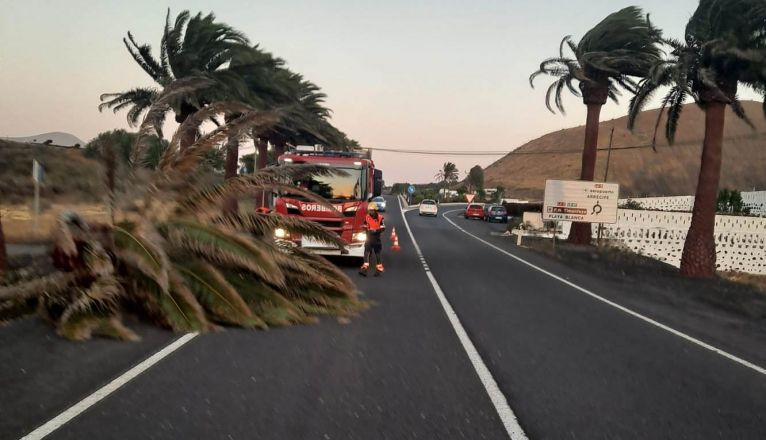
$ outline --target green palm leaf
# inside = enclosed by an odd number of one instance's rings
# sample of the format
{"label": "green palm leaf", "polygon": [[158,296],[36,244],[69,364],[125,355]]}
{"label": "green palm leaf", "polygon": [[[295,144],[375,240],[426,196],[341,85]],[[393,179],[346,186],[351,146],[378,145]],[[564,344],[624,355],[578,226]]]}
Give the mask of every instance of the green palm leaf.
{"label": "green palm leaf", "polygon": [[169,292],[169,278],[170,262],[166,253],[162,246],[162,237],[146,221],[138,225],[125,223],[114,226],[113,233],[117,254],[121,261],[134,267],[156,282],[163,292]]}
{"label": "green palm leaf", "polygon": [[178,219],[167,222],[163,226],[166,237],[172,245],[190,252],[208,261],[225,265],[249,270],[273,285],[284,285],[284,276],[274,261],[274,252],[269,250],[263,245],[259,245],[256,240],[219,226],[204,224],[189,220]]}
{"label": "green palm leaf", "polygon": [[184,279],[189,289],[193,292],[205,309],[209,311],[215,319],[226,324],[239,325],[245,327],[266,327],[266,323],[252,313],[248,306],[237,291],[226,279],[221,272],[211,265],[200,261],[176,261],[175,268]]}
{"label": "green palm leaf", "polygon": [[259,317],[270,326],[282,326],[297,323],[308,322],[309,318],[301,309],[293,304],[272,287],[266,284],[261,280],[251,275],[238,272],[226,271],[225,275],[228,281],[235,287],[255,315]]}

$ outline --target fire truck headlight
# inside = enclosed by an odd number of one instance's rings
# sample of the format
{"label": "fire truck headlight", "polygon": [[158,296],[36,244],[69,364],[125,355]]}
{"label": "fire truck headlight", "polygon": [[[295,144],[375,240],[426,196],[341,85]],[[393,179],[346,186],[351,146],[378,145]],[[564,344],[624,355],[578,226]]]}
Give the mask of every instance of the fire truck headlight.
{"label": "fire truck headlight", "polygon": [[365,242],[367,239],[367,233],[365,232],[359,232],[354,235],[354,240],[360,242]]}
{"label": "fire truck headlight", "polygon": [[275,228],[274,234],[277,239],[283,239],[288,237],[288,234],[286,230],[282,228],[277,228],[276,230]]}

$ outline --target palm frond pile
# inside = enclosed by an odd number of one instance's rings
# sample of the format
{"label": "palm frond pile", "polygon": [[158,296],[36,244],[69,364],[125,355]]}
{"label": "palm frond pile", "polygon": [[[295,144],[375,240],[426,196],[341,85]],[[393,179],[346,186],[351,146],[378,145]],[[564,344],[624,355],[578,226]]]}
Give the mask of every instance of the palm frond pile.
{"label": "palm frond pile", "polygon": [[[262,213],[222,214],[221,203],[228,198],[256,191],[289,190],[325,204],[317,195],[290,186],[292,178],[302,173],[322,171],[298,166],[265,169],[252,175],[236,177],[215,185],[199,186],[195,176],[196,167],[206,152],[220,145],[230,136],[240,136],[259,126],[272,124],[278,114],[258,112],[238,103],[212,103],[185,120],[163,155],[156,170],[133,173],[129,200],[121,200],[120,214],[113,224],[88,224],[76,213],[62,213],[54,235],[53,263],[57,271],[46,276],[0,287],[0,320],[6,320],[35,311],[51,322],[63,337],[80,341],[98,334],[132,341],[139,337],[123,324],[122,317],[130,313],[178,332],[205,332],[224,326],[255,328],[314,322],[318,315],[353,316],[366,306],[358,299],[355,286],[340,270],[322,258],[274,241],[273,230],[281,228],[342,246],[341,239],[315,224],[298,218]],[[183,130],[196,130],[207,118],[234,111],[241,116],[202,136],[189,148],[181,149],[178,140]],[[168,101],[159,96],[147,113],[134,148],[133,164],[141,164],[146,135],[157,135],[155,114],[161,114]]]}

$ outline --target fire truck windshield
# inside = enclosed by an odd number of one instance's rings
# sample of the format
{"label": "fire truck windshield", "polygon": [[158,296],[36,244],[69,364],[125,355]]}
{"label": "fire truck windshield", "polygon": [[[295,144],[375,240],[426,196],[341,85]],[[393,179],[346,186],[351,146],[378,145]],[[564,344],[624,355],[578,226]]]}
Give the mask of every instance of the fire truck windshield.
{"label": "fire truck windshield", "polygon": [[313,176],[295,181],[295,185],[301,188],[309,190],[330,201],[347,201],[360,200],[364,198],[364,187],[363,170],[359,168],[352,168],[336,167],[344,173],[339,174],[320,176]]}

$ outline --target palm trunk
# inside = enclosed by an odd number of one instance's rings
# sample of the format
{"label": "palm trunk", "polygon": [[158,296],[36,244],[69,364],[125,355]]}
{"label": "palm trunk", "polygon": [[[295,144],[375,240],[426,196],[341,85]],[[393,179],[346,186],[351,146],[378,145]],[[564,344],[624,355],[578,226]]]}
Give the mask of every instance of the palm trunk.
{"label": "palm trunk", "polygon": [[[268,142],[265,140],[260,138],[256,138],[256,146],[257,150],[256,161],[256,170],[262,170],[268,166]],[[267,207],[268,205],[266,198],[266,193],[263,191],[258,191],[255,196],[256,198],[256,207]]]}
{"label": "palm trunk", "polygon": [[680,270],[682,275],[689,277],[710,278],[715,275],[715,268],[716,254],[714,234],[717,195],[718,191],[722,158],[722,145],[725,116],[726,103],[714,101],[706,104],[705,109],[706,114],[705,131],[700,168],[690,228],[686,238],[682,255]]}
{"label": "palm trunk", "polygon": [[1,214],[0,216],[0,277],[2,277],[7,270],[7,257],[5,239],[2,224]]}
{"label": "palm trunk", "polygon": [[[585,131],[585,138],[582,159],[580,180],[587,181],[593,181],[596,167],[598,137],[600,117],[600,113],[603,103],[595,103],[591,102],[587,104],[587,119]],[[569,242],[580,245],[590,245],[592,237],[592,232],[590,223],[582,223],[576,222],[572,224],[569,237]]]}
{"label": "palm trunk", "polygon": [[[181,104],[179,113],[177,113],[175,118],[176,122],[180,124],[184,122],[189,116],[197,111],[197,108],[185,102]],[[190,133],[186,133],[181,137],[179,146],[181,151],[194,144],[196,140],[197,134],[195,131]]]}
{"label": "palm trunk", "polygon": [[[229,179],[237,176],[239,157],[239,152],[240,140],[238,136],[232,136],[227,141],[225,148],[225,179]],[[223,204],[223,214],[237,214],[238,210],[238,202],[236,197],[228,197]],[[236,118],[236,114],[227,118],[227,123]]]}

